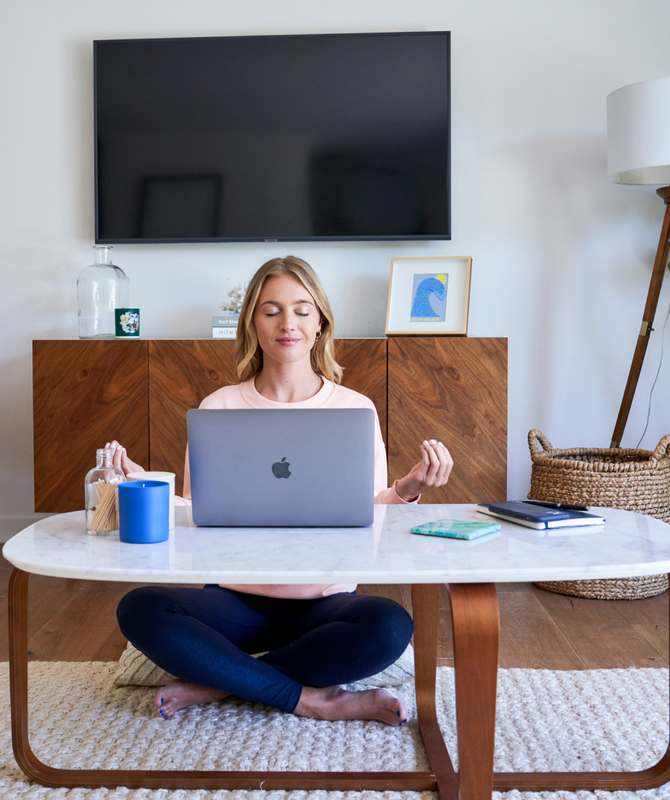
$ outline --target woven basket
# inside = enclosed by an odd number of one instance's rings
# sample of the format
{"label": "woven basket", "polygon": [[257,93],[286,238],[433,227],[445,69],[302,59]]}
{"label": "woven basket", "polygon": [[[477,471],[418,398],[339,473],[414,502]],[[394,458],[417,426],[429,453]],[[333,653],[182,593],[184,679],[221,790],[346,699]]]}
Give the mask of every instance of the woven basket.
{"label": "woven basket", "polygon": [[[670,434],[663,437],[654,451],[614,448],[591,448],[555,449],[539,430],[531,430],[528,436],[532,462],[531,488],[528,497],[535,500],[624,509],[648,515],[670,523]],[[540,587],[560,594],[599,599],[638,599],[659,594],[668,589],[668,576],[664,574],[619,579],[549,582],[537,582]]]}

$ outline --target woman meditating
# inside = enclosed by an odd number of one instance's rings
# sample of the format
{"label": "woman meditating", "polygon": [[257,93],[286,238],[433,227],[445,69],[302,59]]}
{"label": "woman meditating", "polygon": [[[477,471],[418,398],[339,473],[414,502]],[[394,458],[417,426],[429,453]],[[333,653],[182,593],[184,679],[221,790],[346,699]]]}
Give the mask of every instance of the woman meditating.
{"label": "woman meditating", "polygon": [[[397,726],[407,722],[406,706],[383,689],[349,692],[340,687],[377,673],[396,661],[406,648],[412,635],[412,619],[400,605],[383,597],[357,595],[355,585],[208,585],[201,589],[146,586],[130,592],[119,604],[117,615],[121,631],[140,652],[179,679],[158,690],[154,700],[159,714],[166,718],[191,705],[218,701],[232,694],[288,712],[319,719],[370,719]],[[367,397],[339,385],[342,370],[334,359],[333,318],[328,299],[312,267],[297,257],[269,260],[251,279],[241,311],[235,351],[236,369],[240,383],[219,389],[202,401],[200,408],[375,408]],[[446,484],[453,464],[446,446],[432,439],[420,443],[421,459],[407,475],[388,488],[384,445],[377,419],[375,454],[375,503],[415,503],[423,492]],[[114,463],[126,473],[139,469],[116,441]],[[187,454],[183,501],[191,502]]]}

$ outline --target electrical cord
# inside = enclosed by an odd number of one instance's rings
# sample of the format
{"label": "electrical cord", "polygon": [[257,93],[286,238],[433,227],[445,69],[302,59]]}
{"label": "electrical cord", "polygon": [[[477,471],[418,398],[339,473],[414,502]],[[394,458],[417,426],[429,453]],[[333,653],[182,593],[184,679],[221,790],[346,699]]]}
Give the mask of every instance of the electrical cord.
{"label": "electrical cord", "polygon": [[[645,427],[636,448],[639,448],[642,441],[647,431],[650,419],[653,393],[660,373],[663,361],[665,330],[669,317],[670,319],[670,305],[669,305],[667,314],[661,333],[661,349],[659,365],[654,381],[652,385],[649,397],[649,402]],[[670,263],[667,267],[670,268]]]}

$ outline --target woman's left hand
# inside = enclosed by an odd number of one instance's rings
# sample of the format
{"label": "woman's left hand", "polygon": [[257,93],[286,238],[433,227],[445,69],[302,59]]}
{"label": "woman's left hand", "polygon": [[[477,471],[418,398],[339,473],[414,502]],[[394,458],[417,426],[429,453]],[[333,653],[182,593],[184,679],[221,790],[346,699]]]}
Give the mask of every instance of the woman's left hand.
{"label": "woman's left hand", "polygon": [[421,443],[422,460],[414,466],[410,472],[396,483],[396,490],[401,499],[409,502],[416,499],[421,494],[428,490],[442,486],[446,484],[453,466],[453,460],[446,446],[441,442],[431,439]]}
{"label": "woman's left hand", "polygon": [[143,472],[145,471],[143,467],[129,459],[126,452],[126,448],[121,445],[118,441],[114,440],[105,444],[105,449],[110,449],[114,451],[113,460],[113,465],[122,471],[125,475],[136,472]]}

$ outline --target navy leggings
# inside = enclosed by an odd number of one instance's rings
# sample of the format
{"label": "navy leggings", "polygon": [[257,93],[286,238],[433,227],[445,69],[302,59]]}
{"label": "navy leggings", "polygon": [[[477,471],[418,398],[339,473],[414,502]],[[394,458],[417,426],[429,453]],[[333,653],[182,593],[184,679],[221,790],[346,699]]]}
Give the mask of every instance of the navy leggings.
{"label": "navy leggings", "polygon": [[[353,682],[377,673],[395,661],[406,649],[413,632],[411,617],[400,605],[386,598],[345,593],[309,600],[269,598],[208,585],[202,588],[158,587],[148,586],[133,590],[121,600],[117,612],[120,629],[133,645],[161,668],[188,682],[220,690],[292,713],[299,700],[303,686],[322,687]],[[248,654],[269,651],[257,659]]]}

